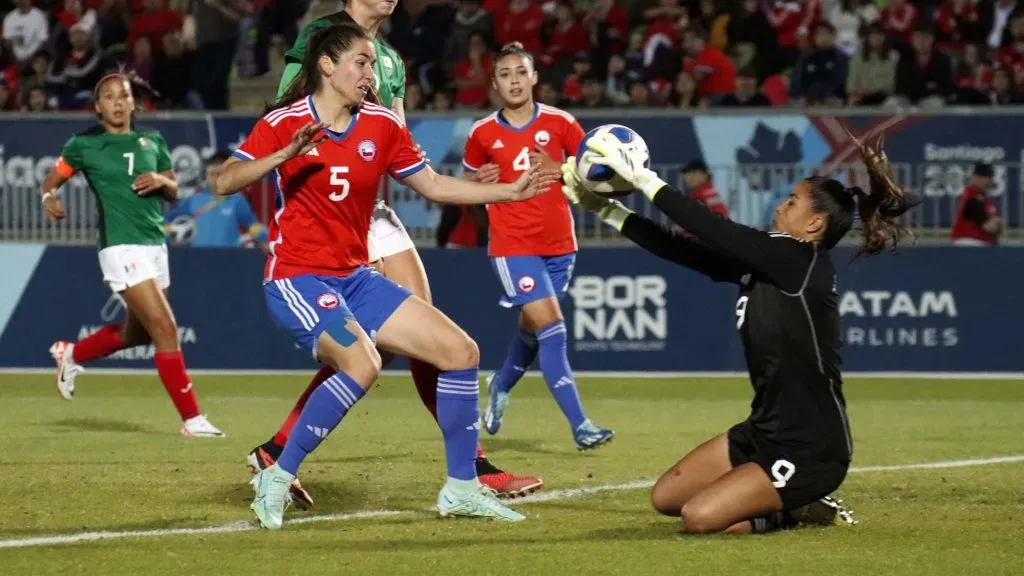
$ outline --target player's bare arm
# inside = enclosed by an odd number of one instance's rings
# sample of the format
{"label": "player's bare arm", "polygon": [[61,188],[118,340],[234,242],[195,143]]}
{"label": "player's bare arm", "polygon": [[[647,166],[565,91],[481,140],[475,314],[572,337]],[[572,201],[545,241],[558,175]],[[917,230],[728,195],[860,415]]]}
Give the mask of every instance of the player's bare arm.
{"label": "player's bare arm", "polygon": [[488,183],[488,184],[497,182],[500,175],[500,168],[497,164],[491,163],[487,163],[480,167],[478,171],[474,172],[466,171],[463,177],[466,180],[471,182]]}
{"label": "player's bare arm", "polygon": [[214,192],[219,195],[225,195],[234,193],[263,178],[270,172],[291,158],[305,154],[327,139],[327,135],[322,133],[327,124],[310,122],[295,132],[290,143],[271,155],[249,161],[242,161],[236,158],[231,158],[224,163],[224,171],[217,180]]}
{"label": "player's bare arm", "polygon": [[489,184],[474,182],[438,174],[433,169],[428,167],[405,179],[404,182],[418,193],[434,202],[450,204],[486,204],[525,200],[544,192],[560,179],[560,172],[542,169],[538,166],[532,166],[515,183]]}
{"label": "player's bare arm", "polygon": [[41,192],[41,197],[44,209],[49,219],[56,221],[63,220],[66,216],[66,212],[58,196],[59,190],[73,174],[73,170],[70,173],[66,172],[72,170],[65,164],[63,170],[61,167],[61,160],[57,160],[59,162],[52,167],[42,183]]}

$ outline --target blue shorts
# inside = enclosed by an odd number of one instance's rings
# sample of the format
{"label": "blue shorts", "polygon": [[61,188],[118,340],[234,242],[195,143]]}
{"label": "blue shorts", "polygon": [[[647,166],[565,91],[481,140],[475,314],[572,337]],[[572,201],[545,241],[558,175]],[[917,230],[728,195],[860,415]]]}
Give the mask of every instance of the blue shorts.
{"label": "blue shorts", "polygon": [[491,258],[492,266],[503,288],[505,294],[498,303],[502,306],[508,308],[523,306],[532,302],[553,296],[560,299],[567,293],[571,281],[575,258],[575,253],[558,256],[515,256]]}
{"label": "blue shorts", "polygon": [[269,282],[264,285],[265,296],[269,312],[277,325],[294,339],[301,348],[311,351],[316,359],[316,343],[320,333],[344,323],[347,319],[355,319],[372,340],[376,341],[376,332],[412,292],[380,275],[376,270],[363,266],[348,276],[342,277],[307,274]]}

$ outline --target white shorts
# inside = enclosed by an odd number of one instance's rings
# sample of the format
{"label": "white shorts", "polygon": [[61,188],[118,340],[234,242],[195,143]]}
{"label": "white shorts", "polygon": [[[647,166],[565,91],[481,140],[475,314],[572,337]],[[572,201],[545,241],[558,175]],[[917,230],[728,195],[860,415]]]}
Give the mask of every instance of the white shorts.
{"label": "white shorts", "polygon": [[99,261],[104,280],[113,292],[121,292],[130,287],[155,278],[160,289],[167,289],[170,283],[167,245],[116,245],[98,251]]}
{"label": "white shorts", "polygon": [[415,248],[414,244],[405,228],[394,211],[382,202],[379,202],[373,211],[368,239],[369,262],[372,263],[384,258]]}

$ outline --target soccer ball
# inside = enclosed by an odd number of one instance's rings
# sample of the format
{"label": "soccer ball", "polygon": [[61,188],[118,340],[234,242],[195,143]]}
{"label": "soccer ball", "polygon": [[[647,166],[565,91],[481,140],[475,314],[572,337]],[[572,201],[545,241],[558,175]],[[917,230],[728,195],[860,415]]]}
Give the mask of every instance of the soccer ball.
{"label": "soccer ball", "polygon": [[614,197],[625,196],[633,192],[633,186],[609,168],[592,162],[594,154],[586,147],[586,143],[590,138],[606,134],[610,134],[626,145],[627,152],[632,159],[634,166],[650,167],[650,156],[648,147],[642,137],[629,127],[616,124],[606,124],[592,130],[586,134],[577,151],[576,158],[576,167],[577,173],[584,187],[591,191],[605,196]]}

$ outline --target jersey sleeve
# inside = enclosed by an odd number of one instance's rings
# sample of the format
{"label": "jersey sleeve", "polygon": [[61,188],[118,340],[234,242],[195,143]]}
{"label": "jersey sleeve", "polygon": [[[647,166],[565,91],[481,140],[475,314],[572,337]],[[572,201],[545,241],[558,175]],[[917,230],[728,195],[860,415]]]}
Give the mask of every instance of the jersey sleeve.
{"label": "jersey sleeve", "polygon": [[275,128],[264,118],[260,118],[246,139],[232,154],[237,159],[248,161],[269,156],[283,147],[281,123]]}
{"label": "jersey sleeve", "polygon": [[63,178],[67,179],[84,168],[82,154],[82,143],[78,138],[74,136],[67,141],[62,149],[61,154],[54,166],[55,171]]}
{"label": "jersey sleeve", "polygon": [[398,57],[396,65],[398,69],[400,81],[395,89],[393,96],[395,98],[405,98],[406,90],[406,70],[404,60],[400,57]]}
{"label": "jersey sleeve", "polygon": [[692,234],[704,245],[722,257],[731,259],[738,263],[743,270],[752,273],[785,291],[795,293],[801,291],[808,274],[808,268],[814,256],[814,246],[781,233],[768,233],[722,218],[697,201],[666,184],[654,196],[653,202],[657,208],[683,229]]}
{"label": "jersey sleeve", "polygon": [[565,147],[565,158],[575,155],[586,134],[582,127],[574,117],[568,124],[563,138],[563,142]]}
{"label": "jersey sleeve", "polygon": [[395,179],[400,180],[407,178],[426,168],[426,162],[417,151],[411,135],[407,128],[403,126],[396,126],[392,145],[388,159],[388,170]]}
{"label": "jersey sleeve", "polygon": [[157,147],[157,172],[166,172],[172,170],[173,166],[172,158],[166,141],[162,135],[158,133],[153,133],[151,136]]}
{"label": "jersey sleeve", "polygon": [[628,215],[620,231],[638,246],[659,257],[686,267],[705,275],[717,282],[730,282],[739,284],[745,272],[743,266],[734,260],[717,254],[699,241],[667,226],[655,222],[638,214],[633,213]]}
{"label": "jersey sleeve", "polygon": [[477,172],[487,161],[487,151],[480,138],[480,130],[475,130],[469,136],[465,145],[463,161],[462,163],[465,170],[471,172]]}

